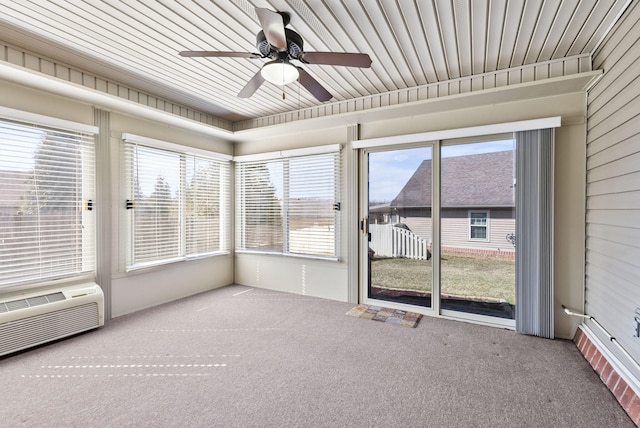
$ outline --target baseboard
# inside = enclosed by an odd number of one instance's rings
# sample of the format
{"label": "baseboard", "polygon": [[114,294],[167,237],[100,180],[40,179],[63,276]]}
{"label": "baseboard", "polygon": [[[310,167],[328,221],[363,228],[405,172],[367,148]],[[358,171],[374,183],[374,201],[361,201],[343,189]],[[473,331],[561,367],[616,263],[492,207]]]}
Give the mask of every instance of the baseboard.
{"label": "baseboard", "polygon": [[633,384],[633,380],[629,376],[624,368],[613,355],[608,352],[586,326],[581,325],[576,332],[574,342],[582,354],[599,376],[602,381],[606,385],[629,416],[636,426],[640,426],[640,397],[638,393],[639,388]]}

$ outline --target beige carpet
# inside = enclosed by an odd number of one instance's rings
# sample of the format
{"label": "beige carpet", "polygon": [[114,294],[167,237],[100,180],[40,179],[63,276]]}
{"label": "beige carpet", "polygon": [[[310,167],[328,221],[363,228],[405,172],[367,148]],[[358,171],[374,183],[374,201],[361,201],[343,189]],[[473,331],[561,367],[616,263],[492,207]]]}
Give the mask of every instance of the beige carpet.
{"label": "beige carpet", "polygon": [[229,286],[108,321],[104,328],[0,359],[0,427],[68,427],[259,428],[374,427],[485,428],[540,427],[619,428],[635,426],[572,342],[526,336],[507,330],[424,316],[416,328],[394,328],[380,322],[369,322],[345,315],[355,304],[239,286]]}

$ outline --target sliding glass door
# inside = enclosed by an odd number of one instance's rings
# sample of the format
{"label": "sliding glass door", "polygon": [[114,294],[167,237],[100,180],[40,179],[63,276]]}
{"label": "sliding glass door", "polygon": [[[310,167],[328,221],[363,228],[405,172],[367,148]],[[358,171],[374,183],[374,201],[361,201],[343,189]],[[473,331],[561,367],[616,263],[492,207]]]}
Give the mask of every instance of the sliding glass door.
{"label": "sliding glass door", "polygon": [[366,298],[430,308],[443,315],[515,320],[515,143],[513,139],[499,140],[458,144],[438,142],[420,147],[373,150],[365,152],[367,178],[365,215],[362,220],[363,251],[367,251],[365,275]]}
{"label": "sliding glass door", "polygon": [[430,307],[432,303],[432,269],[431,260],[432,228],[432,197],[431,193],[432,171],[432,147],[421,147],[371,152],[367,156],[368,186],[367,216],[362,220],[362,229],[366,239],[367,263],[367,297],[387,301]]}
{"label": "sliding glass door", "polygon": [[454,311],[515,320],[515,142],[511,140],[449,145],[441,146],[440,172],[440,222],[441,226],[440,255],[440,307],[442,312]]}

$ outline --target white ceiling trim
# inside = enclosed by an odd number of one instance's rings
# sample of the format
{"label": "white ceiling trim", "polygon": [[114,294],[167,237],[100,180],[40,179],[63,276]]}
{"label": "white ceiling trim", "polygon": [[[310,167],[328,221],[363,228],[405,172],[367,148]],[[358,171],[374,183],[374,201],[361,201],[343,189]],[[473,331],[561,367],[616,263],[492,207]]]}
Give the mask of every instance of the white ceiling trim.
{"label": "white ceiling trim", "polygon": [[55,128],[75,132],[80,132],[95,135],[99,133],[99,127],[82,123],[52,117],[24,111],[1,106],[0,107],[0,118],[16,121],[25,122],[41,126]]}
{"label": "white ceiling trim", "polygon": [[254,154],[234,156],[233,159],[236,162],[244,162],[259,161],[294,157],[316,155],[340,152],[341,144],[331,144],[329,145],[317,146],[273,152],[269,152]]}
{"label": "white ceiling trim", "polygon": [[281,135],[329,127],[346,126],[369,121],[388,119],[405,115],[426,114],[432,112],[463,108],[481,104],[507,102],[516,99],[540,97],[572,92],[584,91],[588,84],[602,75],[600,70],[499,87],[420,101],[412,101],[408,99],[401,103],[382,106],[370,105],[366,108],[346,109],[338,103],[324,107],[334,110],[335,114],[322,116],[314,115],[303,119],[278,123],[267,123],[262,126],[243,130],[230,131],[179,116],[112,95],[16,66],[0,62],[0,79],[75,99],[99,107],[162,122],[185,129],[220,138],[224,141],[240,142],[268,136]]}
{"label": "white ceiling trim", "polygon": [[233,132],[191,120],[169,113],[143,106],[143,105],[68,82],[12,65],[0,62],[0,79],[33,88],[78,100],[100,108],[117,111],[151,120],[155,120],[168,124],[195,131],[203,134],[233,140]]}
{"label": "white ceiling trim", "polygon": [[219,160],[229,161],[233,159],[232,155],[225,154],[197,148],[193,147],[189,147],[182,145],[166,141],[124,132],[121,137],[124,142],[143,145],[144,146],[159,148],[179,153],[184,153],[202,156]]}
{"label": "white ceiling trim", "polygon": [[270,124],[260,127],[235,131],[234,136],[238,142],[259,140],[263,138],[297,134],[316,130],[350,126],[378,121],[450,111],[531,99],[549,97],[565,94],[583,92],[595,80],[602,76],[602,70],[588,72],[531,82],[439,98],[381,107],[365,110],[359,110],[328,116],[312,117],[291,122]]}
{"label": "white ceiling trim", "polygon": [[314,118],[360,112],[375,109],[412,104],[425,101],[434,101],[451,97],[466,95],[488,90],[538,82],[561,77],[566,77],[591,71],[591,57],[587,55],[576,55],[576,56],[486,73],[421,86],[375,94],[349,100],[337,102],[245,121],[235,122],[233,128],[237,132]]}

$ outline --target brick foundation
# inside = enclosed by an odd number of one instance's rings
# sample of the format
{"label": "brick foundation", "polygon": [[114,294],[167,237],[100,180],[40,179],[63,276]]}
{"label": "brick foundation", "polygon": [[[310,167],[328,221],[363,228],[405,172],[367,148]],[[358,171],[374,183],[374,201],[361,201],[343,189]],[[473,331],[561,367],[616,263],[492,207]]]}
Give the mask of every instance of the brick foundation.
{"label": "brick foundation", "polygon": [[457,247],[442,247],[442,255],[445,256],[449,255],[450,256],[475,257],[478,258],[492,258],[510,260],[515,260],[515,251],[506,251],[487,249],[461,248]]}
{"label": "brick foundation", "polygon": [[578,329],[574,338],[574,341],[580,351],[600,377],[603,382],[607,386],[635,424],[640,427],[640,399],[633,390],[620,376],[582,330]]}

